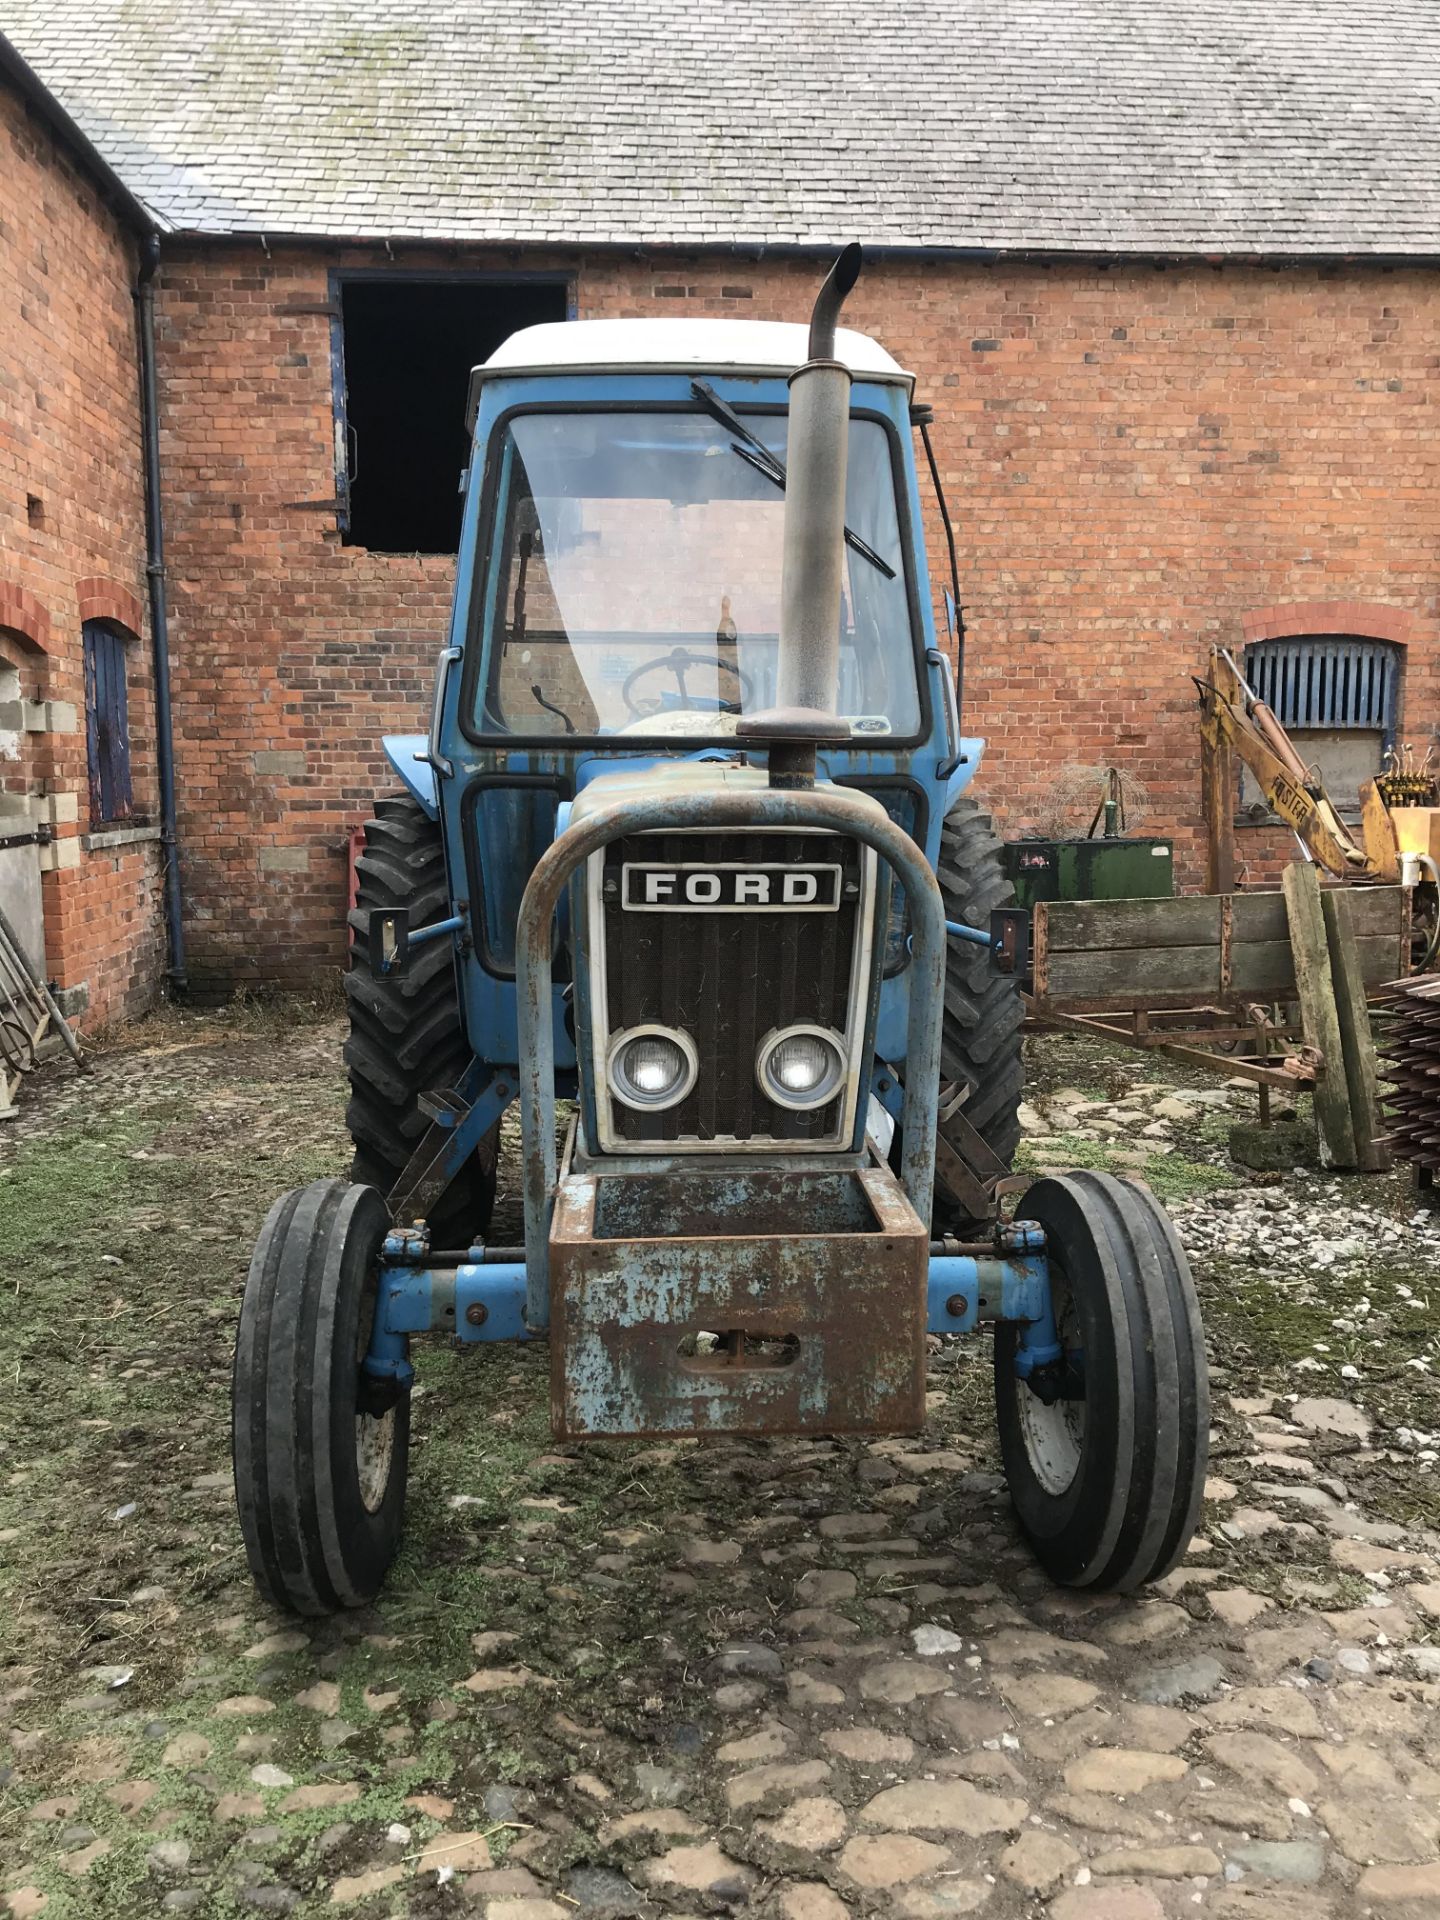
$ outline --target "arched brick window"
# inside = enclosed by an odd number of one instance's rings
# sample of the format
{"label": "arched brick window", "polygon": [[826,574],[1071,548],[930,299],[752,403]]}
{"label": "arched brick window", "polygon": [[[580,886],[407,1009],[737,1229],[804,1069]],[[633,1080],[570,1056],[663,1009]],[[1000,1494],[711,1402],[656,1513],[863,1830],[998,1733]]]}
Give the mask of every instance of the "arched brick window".
{"label": "arched brick window", "polygon": [[32,594],[12,583],[0,579],[0,629],[5,630],[22,650],[43,658],[51,646],[49,614]]}
{"label": "arched brick window", "polygon": [[132,820],[134,809],[131,771],[129,684],[144,618],[141,600],[128,587],[104,575],[78,580],[75,591],[82,628],[86,731],[91,830]]}
{"label": "arched brick window", "polygon": [[35,733],[29,731],[25,716],[25,704],[41,702],[46,692],[48,659],[43,639],[48,633],[48,619],[30,596],[0,585],[0,792],[29,795],[33,768]]}
{"label": "arched brick window", "polygon": [[46,738],[37,725],[47,684],[49,622],[44,611],[31,595],[0,583],[0,901],[25,953],[36,966],[45,966],[44,923],[38,846],[31,837],[43,815],[37,795],[42,775],[39,752]]}
{"label": "arched brick window", "polygon": [[128,820],[133,812],[129,725],[128,668],[129,635],[117,622],[91,619],[83,624],[86,729],[91,828]]}
{"label": "arched brick window", "polygon": [[1400,714],[1405,654],[1410,618],[1403,610],[1360,603],[1325,603],[1320,606],[1271,608],[1246,620],[1245,672],[1253,690],[1275,713],[1306,763],[1317,767],[1329,795],[1344,814],[1358,811],[1358,787],[1381,770],[1385,754],[1395,746]]}

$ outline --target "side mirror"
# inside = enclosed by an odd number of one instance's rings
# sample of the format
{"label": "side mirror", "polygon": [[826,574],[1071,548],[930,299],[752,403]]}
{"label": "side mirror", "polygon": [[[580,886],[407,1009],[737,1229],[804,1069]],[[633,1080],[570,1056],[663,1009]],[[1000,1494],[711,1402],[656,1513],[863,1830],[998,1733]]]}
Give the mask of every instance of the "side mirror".
{"label": "side mirror", "polygon": [[410,936],[408,908],[372,909],[369,916],[369,963],[372,976],[378,979],[390,978],[404,971],[408,963]]}

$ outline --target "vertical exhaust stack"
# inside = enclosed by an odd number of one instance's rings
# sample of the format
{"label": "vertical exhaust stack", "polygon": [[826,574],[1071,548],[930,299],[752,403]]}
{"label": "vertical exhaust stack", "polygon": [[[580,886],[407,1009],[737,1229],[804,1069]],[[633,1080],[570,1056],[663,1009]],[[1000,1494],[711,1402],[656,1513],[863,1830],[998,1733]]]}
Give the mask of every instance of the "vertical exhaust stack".
{"label": "vertical exhaust stack", "polygon": [[844,525],[851,374],[833,355],[840,307],[858,279],[863,258],[860,244],[852,243],[841,252],[821,288],[811,316],[807,362],[791,377],[782,580],[777,707],[741,720],[736,737],[768,746],[770,785],[780,787],[813,786],[817,747],[845,742],[850,730],[837,719],[840,627],[844,560]]}

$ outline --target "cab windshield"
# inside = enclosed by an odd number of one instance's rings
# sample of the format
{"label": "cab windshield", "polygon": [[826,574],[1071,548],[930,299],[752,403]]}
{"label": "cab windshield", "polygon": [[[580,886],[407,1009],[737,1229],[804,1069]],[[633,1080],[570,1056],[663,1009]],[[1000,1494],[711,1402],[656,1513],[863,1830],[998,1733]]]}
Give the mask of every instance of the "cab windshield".
{"label": "cab windshield", "polygon": [[[481,732],[515,735],[721,735],[733,733],[738,716],[776,705],[787,419],[782,415],[743,415],[744,440],[709,412],[537,412],[512,418],[502,446],[489,646],[477,717]],[[853,419],[850,427],[838,708],[855,736],[914,736],[920,725],[916,659],[887,432],[877,420]]]}

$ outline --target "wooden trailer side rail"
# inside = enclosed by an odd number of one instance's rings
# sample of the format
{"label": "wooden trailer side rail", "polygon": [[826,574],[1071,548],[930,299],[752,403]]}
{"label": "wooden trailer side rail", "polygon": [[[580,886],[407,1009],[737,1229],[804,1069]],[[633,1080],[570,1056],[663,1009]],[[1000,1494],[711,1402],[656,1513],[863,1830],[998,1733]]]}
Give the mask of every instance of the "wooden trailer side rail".
{"label": "wooden trailer side rail", "polygon": [[[1275,892],[1130,900],[1038,903],[1034,909],[1032,936],[1032,1005],[1037,1016],[1182,1012],[1202,1008],[1241,1013],[1251,1003],[1295,999],[1298,987],[1285,895]],[[1370,992],[1407,971],[1410,940],[1410,890],[1397,886],[1346,888],[1364,985]]]}

